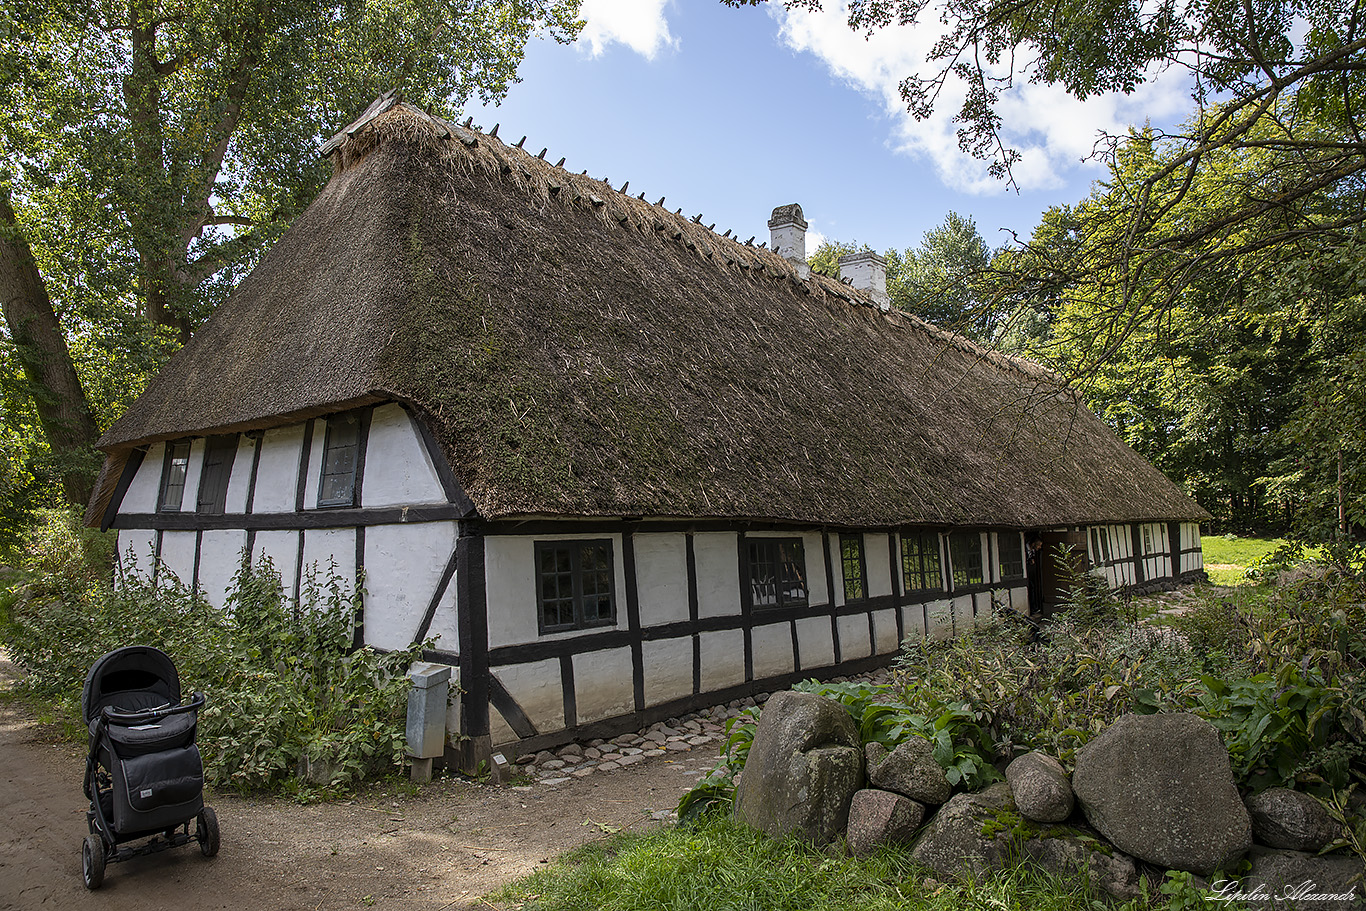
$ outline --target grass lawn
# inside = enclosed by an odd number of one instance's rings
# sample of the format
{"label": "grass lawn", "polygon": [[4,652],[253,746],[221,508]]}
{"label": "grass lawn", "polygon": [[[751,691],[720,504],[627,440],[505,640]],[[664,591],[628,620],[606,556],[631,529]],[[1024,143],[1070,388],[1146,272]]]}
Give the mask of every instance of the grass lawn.
{"label": "grass lawn", "polygon": [[847,856],[841,843],[824,850],[793,841],[769,839],[718,813],[693,825],[670,827],[643,834],[623,833],[566,855],[552,865],[510,885],[492,898],[515,908],[564,911],[655,911],[659,909],[710,911],[795,911],[799,909],[937,911],[1026,911],[1093,911],[1098,903],[1079,877],[1063,880],[1021,868],[999,872],[979,882],[940,883],[910,863],[906,851],[882,850],[862,859]]}
{"label": "grass lawn", "polygon": [[1244,573],[1255,560],[1270,553],[1286,541],[1282,538],[1271,538],[1220,536],[1202,537],[1202,549],[1205,569],[1214,585],[1228,586],[1256,584],[1257,580],[1248,579]]}

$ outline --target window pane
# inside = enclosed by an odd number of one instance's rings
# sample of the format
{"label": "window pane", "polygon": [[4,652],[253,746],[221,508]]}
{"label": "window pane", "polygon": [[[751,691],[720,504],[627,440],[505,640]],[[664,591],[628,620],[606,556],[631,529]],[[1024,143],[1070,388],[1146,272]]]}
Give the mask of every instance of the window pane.
{"label": "window pane", "polygon": [[779,544],[780,565],[779,570],[779,597],[783,605],[805,604],[807,600],[807,587],[805,578],[804,547],[800,540],[785,540]]}
{"label": "window pane", "polygon": [[982,556],[980,536],[976,533],[956,532],[950,536],[950,550],[952,565],[952,575],[955,588],[967,587],[981,584],[983,580],[982,571]]}
{"label": "window pane", "polygon": [[354,506],[354,492],[359,443],[359,420],[353,416],[343,416],[329,419],[324,450],[318,504],[322,506]]}
{"label": "window pane", "polygon": [[776,570],[776,542],[768,541],[751,540],[749,544],[749,560],[753,607],[772,607],[778,605],[778,582]]}
{"label": "window pane", "polygon": [[164,475],[164,481],[158,507],[159,511],[180,511],[182,505],[184,488],[187,473],[190,442],[167,444],[167,463]]}
{"label": "window pane", "polygon": [[601,541],[585,542],[567,541],[563,542],[536,542],[535,548],[538,580],[538,600],[542,632],[577,629],[615,622],[611,542]]}
{"label": "window pane", "polygon": [[998,533],[999,565],[1001,579],[1009,579],[1024,577],[1024,566],[1023,553],[1020,537],[1017,533]]}
{"label": "window pane", "polygon": [[845,597],[846,601],[860,600],[866,597],[863,573],[863,539],[861,535],[850,535],[840,534],[840,545]]}

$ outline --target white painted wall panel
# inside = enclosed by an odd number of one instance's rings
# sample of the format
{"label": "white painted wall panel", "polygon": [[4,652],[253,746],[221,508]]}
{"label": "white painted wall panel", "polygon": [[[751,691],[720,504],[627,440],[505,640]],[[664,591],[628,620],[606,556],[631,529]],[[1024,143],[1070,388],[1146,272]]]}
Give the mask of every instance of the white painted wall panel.
{"label": "white painted wall panel", "polygon": [[870,597],[887,596],[892,594],[891,569],[888,538],[888,534],[865,534],[864,539],[865,559],[867,575],[867,589]]}
{"label": "white painted wall panel", "polygon": [[[566,725],[559,659],[548,659],[540,661],[494,668],[490,671],[515,700],[539,732],[544,733],[563,729]],[[494,709],[490,711],[491,719],[494,723],[493,743],[503,743],[518,739]]]}
{"label": "white painted wall panel", "polygon": [[691,637],[673,639],[649,641],[642,643],[642,655],[644,675],[644,692],[646,704],[651,706],[690,696],[693,692],[692,656],[693,652]]}
{"label": "white painted wall panel", "polygon": [[199,584],[200,593],[212,604],[219,607],[224,606],[229,588],[241,562],[242,552],[246,544],[246,531],[230,529],[205,530],[200,546],[200,561]]}
{"label": "white painted wall panel", "polygon": [[[364,618],[366,643],[382,648],[403,648],[410,644],[455,545],[457,534],[457,522],[438,522],[415,525],[380,525],[366,528],[364,561],[366,592]],[[494,603],[490,600],[490,614],[494,614]]]}
{"label": "white painted wall panel", "polygon": [[[823,558],[818,563],[814,559],[821,551],[823,535],[817,532],[802,534],[809,589],[809,604],[827,604],[831,596],[827,582]],[[838,589],[843,587],[839,583],[841,571],[839,559],[835,559],[832,564]]]}
{"label": "white painted wall panel", "polygon": [[897,626],[897,613],[895,609],[874,612],[873,616],[874,624],[874,642],[877,655],[883,655],[895,653],[900,648],[900,642]]}
{"label": "white painted wall panel", "polygon": [[951,598],[932,602],[928,606],[929,628],[929,634],[932,638],[939,639],[949,638],[955,635],[955,627],[953,617],[953,603]]}
{"label": "white painted wall panel", "polygon": [[703,691],[718,690],[745,682],[743,633],[738,630],[702,632],[699,638],[700,645],[701,687]]}
{"label": "white painted wall panel", "polygon": [[379,507],[445,503],[447,499],[430,456],[410,415],[397,403],[374,408],[368,433],[364,480],[362,487],[362,506]]}
{"label": "white painted wall panel", "polygon": [[261,531],[256,534],[252,559],[254,564],[260,563],[264,557],[270,560],[274,570],[280,575],[282,588],[287,598],[292,598],[298,558],[299,531]]}
{"label": "white painted wall panel", "polygon": [[795,668],[791,624],[785,622],[756,627],[752,629],[751,641],[753,653],[752,658],[754,678],[759,679],[791,673]]}
{"label": "white painted wall panel", "polygon": [[[829,556],[835,583],[833,596],[835,606],[843,606],[846,602],[844,590],[842,556],[838,534],[823,535],[823,545]],[[815,552],[807,550],[808,576],[818,576],[824,580],[824,552],[817,561]],[[810,604],[823,603],[824,599],[818,599],[811,593]]]}
{"label": "white painted wall panel", "polygon": [[304,562],[303,571],[306,577],[309,572],[313,573],[317,585],[325,587],[330,572],[336,576],[345,592],[353,592],[355,588],[356,569],[355,565],[356,531],[351,528],[333,529],[309,529],[304,532]]}
{"label": "white painted wall panel", "polygon": [[158,496],[165,455],[165,443],[157,443],[150,446],[117,511],[122,514],[156,513]]}
{"label": "white painted wall panel", "polygon": [[699,616],[706,617],[740,614],[740,594],[738,570],[738,534],[730,532],[706,532],[695,534],[694,541],[699,607]]}
{"label": "white painted wall panel", "polygon": [[128,529],[118,531],[117,541],[119,573],[126,575],[135,575],[150,578],[154,564],[156,532],[150,529]]}
{"label": "white painted wall panel", "polygon": [[[203,437],[192,440],[187,466],[187,470],[180,511],[193,514],[197,509],[199,484],[202,473],[204,455],[207,441]],[[190,575],[186,574],[182,577],[188,585]]]}
{"label": "white painted wall panel", "polygon": [[577,722],[583,724],[630,713],[634,710],[633,667],[631,649],[627,647],[575,655],[572,659],[575,685],[575,695]]}
{"label": "white painted wall panel", "polygon": [[434,616],[427,635],[435,639],[435,648],[454,654],[459,654],[459,637],[457,607],[457,573],[452,575],[450,582]]}
{"label": "white painted wall panel", "polygon": [[919,603],[904,605],[901,609],[905,636],[907,640],[915,640],[923,638],[928,635],[925,606]]}
{"label": "white painted wall panel", "polygon": [[261,443],[261,452],[253,508],[253,513],[292,512],[295,506],[300,456],[305,424],[297,424],[265,431]]}
{"label": "white painted wall panel", "polygon": [[[573,637],[626,626],[625,579],[620,535],[560,535],[527,536],[503,535],[485,537],[485,562],[489,647]],[[605,538],[612,542],[617,626],[599,626],[588,629],[540,635],[538,624],[534,541],[565,540],[600,540]]]}
{"label": "white painted wall panel", "polygon": [[867,657],[872,654],[872,647],[867,613],[837,617],[839,635],[841,660],[845,661]]}
{"label": "white painted wall panel", "polygon": [[164,531],[160,555],[162,567],[158,577],[159,582],[169,582],[169,576],[174,576],[188,589],[192,585],[196,547],[196,533],[191,531]]}
{"label": "white painted wall panel", "polygon": [[633,536],[637,568],[637,585],[641,622],[644,627],[689,620],[686,554],[686,536],[680,533],[644,533]]}
{"label": "white painted wall panel", "polygon": [[230,514],[244,513],[250,484],[251,468],[258,441],[251,436],[243,434],[239,436],[237,449],[231,469],[225,503],[225,513]]}
{"label": "white painted wall panel", "polygon": [[810,617],[797,620],[799,654],[802,670],[807,671],[834,666],[834,653],[833,636],[829,617]]}

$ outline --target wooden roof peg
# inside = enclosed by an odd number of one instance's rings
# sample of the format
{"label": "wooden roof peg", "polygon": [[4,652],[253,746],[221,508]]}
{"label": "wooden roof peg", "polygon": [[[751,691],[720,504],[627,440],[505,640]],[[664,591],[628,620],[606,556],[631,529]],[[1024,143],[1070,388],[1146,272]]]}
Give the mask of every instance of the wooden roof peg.
{"label": "wooden roof peg", "polygon": [[515,147],[521,149],[527,138],[525,134],[516,144]]}
{"label": "wooden roof peg", "polygon": [[497,136],[500,124],[496,123],[493,128],[488,134],[489,138],[496,138]]}
{"label": "wooden roof peg", "polygon": [[548,146],[547,148],[543,148],[537,156],[538,159],[544,160],[545,157],[548,151]]}
{"label": "wooden roof peg", "polygon": [[562,168],[567,158],[563,157],[555,165],[556,168]]}

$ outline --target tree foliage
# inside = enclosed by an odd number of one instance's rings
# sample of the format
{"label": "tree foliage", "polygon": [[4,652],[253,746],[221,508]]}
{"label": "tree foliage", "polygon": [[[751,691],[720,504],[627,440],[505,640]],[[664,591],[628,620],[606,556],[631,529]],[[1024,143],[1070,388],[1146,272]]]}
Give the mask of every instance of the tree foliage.
{"label": "tree foliage", "polygon": [[[96,422],[111,421],[177,345],[196,329],[315,194],[328,175],[317,148],[380,93],[393,88],[434,113],[452,116],[469,98],[498,99],[514,81],[528,39],[542,33],[564,42],[577,35],[579,0],[288,0],[229,2],[218,0],[13,0],[0,12],[0,181],[14,218],[0,218],[0,253],[33,258]],[[5,378],[6,417],[33,413],[26,403],[67,395],[31,372]],[[6,355],[6,367],[68,356],[48,345],[32,355]],[[4,344],[26,347],[12,323]],[[20,293],[0,275],[7,304]]]}

